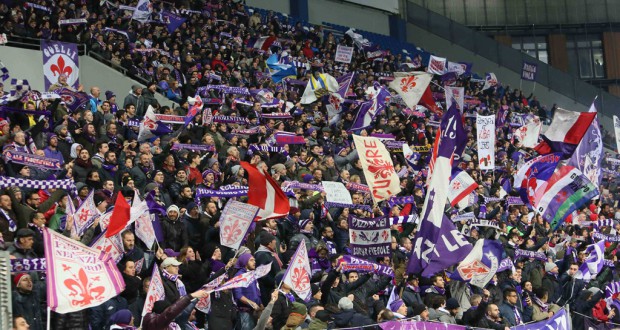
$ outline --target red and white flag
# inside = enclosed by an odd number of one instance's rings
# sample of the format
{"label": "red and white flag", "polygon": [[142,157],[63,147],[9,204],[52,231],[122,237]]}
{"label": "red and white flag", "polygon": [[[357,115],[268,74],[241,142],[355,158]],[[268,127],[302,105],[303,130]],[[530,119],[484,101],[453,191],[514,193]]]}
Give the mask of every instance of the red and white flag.
{"label": "red and white flag", "polygon": [[130,218],[130,206],[123,195],[122,192],[118,192],[116,199],[114,208],[112,214],[110,218],[110,222],[107,230],[105,236],[109,237],[119,233],[124,230],[128,223]]}
{"label": "red and white flag", "polygon": [[540,154],[548,154],[554,152],[562,152],[564,159],[570,158],[581,141],[597,114],[596,112],[575,112],[558,108],[555,113],[551,124],[543,135],[543,141],[536,146],[535,150]]}
{"label": "red and white flag", "polygon": [[400,180],[396,172],[389,152],[383,143],[377,137],[365,137],[354,135],[353,138],[362,166],[365,177],[375,202],[386,200],[397,194],[401,191]]}
{"label": "red and white flag", "polygon": [[415,109],[415,107],[419,102],[430,83],[432,78],[432,74],[424,72],[395,72],[394,75],[395,79],[389,83],[389,87],[396,91],[401,97],[407,106],[408,108]]}
{"label": "red and white flag", "polygon": [[[466,171],[461,171],[450,181],[448,193],[448,199],[452,207],[459,205],[459,208],[466,208],[469,200],[465,198],[479,186],[470,175]],[[463,203],[461,204],[461,200]]]}
{"label": "red and white flag", "polygon": [[290,263],[283,278],[283,283],[287,284],[298,296],[306,301],[310,299],[312,295],[311,290],[310,276],[311,272],[308,256],[306,245],[304,240],[302,240],[297,249],[294,255],[291,259]]}
{"label": "red and white flag", "polygon": [[287,216],[290,210],[290,205],[287,197],[278,184],[270,175],[257,168],[249,163],[241,161],[240,164],[248,174],[248,183],[249,188],[248,193],[248,204],[254,205],[259,208],[258,216],[261,220],[265,220]]}
{"label": "red and white flag", "polygon": [[79,311],[84,309],[98,306],[121,293],[125,289],[125,284],[121,274],[116,266],[115,262],[109,255],[98,250],[91,248],[52,230],[45,228],[43,232],[45,247],[45,257],[48,265],[46,278],[48,307],[52,310],[61,314]]}
{"label": "red and white flag", "polygon": [[238,249],[247,232],[248,229],[259,211],[258,207],[254,205],[239,202],[231,199],[227,203],[220,217],[220,238],[221,244],[236,250]]}
{"label": "red and white flag", "polygon": [[165,293],[163,283],[159,269],[156,265],[153,268],[151,279],[142,313],[142,317],[143,316],[151,312],[153,308],[155,302],[165,299]]}

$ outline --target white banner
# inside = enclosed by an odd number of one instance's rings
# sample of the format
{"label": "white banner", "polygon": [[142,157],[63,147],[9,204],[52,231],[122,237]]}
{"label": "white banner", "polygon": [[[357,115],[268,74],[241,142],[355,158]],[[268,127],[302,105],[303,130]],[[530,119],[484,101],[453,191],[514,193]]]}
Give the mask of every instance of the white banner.
{"label": "white banner", "polygon": [[334,59],[337,62],[347,63],[351,63],[351,62],[353,55],[354,48],[346,46],[339,45],[338,44],[336,53]]}
{"label": "white banner", "polygon": [[437,57],[432,55],[431,55],[429,59],[428,67],[427,68],[427,72],[434,74],[441,75],[443,75],[446,71],[446,58]]}
{"label": "white banner", "polygon": [[107,254],[103,253],[99,250],[91,248],[52,230],[44,229],[43,233],[45,248],[45,257],[48,265],[46,281],[47,289],[47,304],[50,309],[61,314],[79,311],[98,306],[121,293],[125,288],[125,283],[113,259]]}
{"label": "white banner", "polygon": [[619,117],[614,115],[613,118],[614,122],[614,126],[616,141],[617,152],[620,152],[620,119]]}
{"label": "white banner", "polygon": [[98,238],[97,238],[95,242],[91,243],[90,247],[108,253],[114,261],[118,263],[122,259],[124,252],[124,247],[122,242],[121,233],[119,233],[108,238],[105,237],[105,230]]}
{"label": "white banner", "polygon": [[517,138],[521,142],[523,147],[528,148],[533,148],[538,145],[538,138],[540,134],[542,128],[542,124],[539,120],[538,122],[531,122],[528,124],[517,129],[514,134],[513,137]]}
{"label": "white banner", "polygon": [[[469,202],[467,196],[479,186],[470,175],[464,171],[460,171],[450,182],[450,188],[448,192],[448,199],[453,207],[458,204],[459,208],[463,208],[467,207]],[[463,207],[459,202],[463,200]]]}
{"label": "white banner", "polygon": [[477,141],[479,165],[481,170],[494,170],[495,166],[495,152],[494,148],[495,138],[495,115],[487,116],[482,116],[478,115],[476,120],[477,128]]}
{"label": "white banner", "polygon": [[390,154],[385,146],[379,139],[372,137],[362,137],[357,135],[353,135],[355,146],[358,152],[366,180],[372,194],[373,200],[377,203],[398,194],[401,190],[400,184],[400,180],[394,169],[394,166]]}
{"label": "white banner", "polygon": [[221,214],[220,221],[220,240],[222,245],[229,247],[233,249],[238,249],[249,227],[260,209],[256,206],[240,202],[230,199]]}
{"label": "white banner", "polygon": [[340,182],[328,181],[322,181],[323,188],[326,193],[326,201],[336,203],[353,204],[350,193],[346,188],[344,184]]}
{"label": "white banner", "polygon": [[454,100],[457,102],[457,107],[461,113],[462,114],[463,113],[464,97],[464,87],[455,87],[445,86],[446,108],[447,110],[451,107]]}

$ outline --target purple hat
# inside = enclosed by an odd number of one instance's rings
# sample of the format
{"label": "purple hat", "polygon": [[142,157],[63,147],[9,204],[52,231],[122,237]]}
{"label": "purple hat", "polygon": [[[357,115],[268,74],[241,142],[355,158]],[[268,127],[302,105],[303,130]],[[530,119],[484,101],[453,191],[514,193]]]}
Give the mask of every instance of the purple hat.
{"label": "purple hat", "polygon": [[400,307],[404,305],[404,301],[402,299],[399,299],[395,300],[390,304],[389,309],[393,312],[397,312]]}
{"label": "purple hat", "polygon": [[303,178],[304,183],[308,183],[314,179],[314,177],[310,174],[305,174],[302,176],[302,180]]}
{"label": "purple hat", "polygon": [[167,249],[164,249],[164,253],[169,257],[177,257],[180,253],[173,250],[169,248],[165,248]]}
{"label": "purple hat", "polygon": [[251,258],[253,258],[253,255],[250,253],[245,253],[239,256],[237,261],[235,267],[240,268],[245,268]]}
{"label": "purple hat", "polygon": [[50,139],[57,138],[57,135],[53,133],[48,135],[48,139],[47,140],[49,145],[49,142],[52,140]]}
{"label": "purple hat", "polygon": [[299,226],[301,230],[303,230],[307,224],[311,222],[311,220],[309,219],[303,219],[299,221]]}
{"label": "purple hat", "polygon": [[114,92],[108,90],[108,91],[105,92],[106,100],[110,100],[112,98],[116,96]]}
{"label": "purple hat", "polygon": [[312,133],[313,132],[317,130],[313,127],[309,127],[311,128],[307,129],[305,133],[307,134],[305,135],[311,135]]}

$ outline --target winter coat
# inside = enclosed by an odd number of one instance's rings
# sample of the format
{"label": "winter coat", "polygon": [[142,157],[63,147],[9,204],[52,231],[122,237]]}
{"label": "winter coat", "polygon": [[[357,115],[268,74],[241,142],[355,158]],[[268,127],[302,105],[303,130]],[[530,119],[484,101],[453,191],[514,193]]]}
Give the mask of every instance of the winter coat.
{"label": "winter coat", "polygon": [[164,240],[160,244],[162,248],[169,248],[175,251],[180,251],[182,247],[187,246],[189,241],[188,236],[186,225],[179,219],[173,221],[166,217],[161,223],[161,227],[164,235]]}
{"label": "winter coat", "polygon": [[120,310],[124,309],[128,309],[128,305],[126,299],[120,296],[116,296],[98,306],[94,307],[90,309],[90,324],[92,330],[107,330],[106,326],[112,314]]}
{"label": "winter coat", "polygon": [[[517,325],[516,318],[513,307],[505,301],[499,306],[499,310],[502,317],[510,327]],[[517,308],[521,316],[522,323],[530,322],[532,319],[532,307],[528,306],[524,308],[520,307],[523,305],[516,305]]]}
{"label": "winter coat", "polygon": [[82,330],[89,330],[89,325],[88,310],[82,310],[80,311],[63,314],[52,312],[51,315],[51,328],[59,330],[63,329]]}
{"label": "winter coat", "polygon": [[12,295],[12,299],[13,315],[19,315],[23,316],[30,326],[30,329],[35,330],[45,330],[45,324],[43,319],[41,302],[36,292],[32,291],[28,293],[24,293],[17,290],[13,290]]}
{"label": "winter coat", "polygon": [[564,273],[560,278],[559,282],[561,291],[561,296],[557,303],[558,305],[563,306],[567,304],[571,304],[577,297],[580,291],[584,288],[585,284],[582,280],[573,278],[566,273]]}
{"label": "winter coat", "polygon": [[278,298],[275,302],[271,315],[272,319],[273,329],[280,329],[286,325],[287,320],[292,308],[292,302],[281,292],[278,293]]}
{"label": "winter coat", "polygon": [[186,307],[191,303],[191,296],[187,295],[177,300],[174,303],[164,310],[161,314],[157,314],[152,312],[145,315],[142,324],[142,330],[168,330],[168,327],[172,321],[173,322],[175,318],[181,314]]}
{"label": "winter coat", "polygon": [[333,315],[334,319],[334,322],[337,327],[360,327],[366,325],[372,324],[373,322],[369,317],[363,314],[355,312],[354,310],[346,310],[339,313]]}

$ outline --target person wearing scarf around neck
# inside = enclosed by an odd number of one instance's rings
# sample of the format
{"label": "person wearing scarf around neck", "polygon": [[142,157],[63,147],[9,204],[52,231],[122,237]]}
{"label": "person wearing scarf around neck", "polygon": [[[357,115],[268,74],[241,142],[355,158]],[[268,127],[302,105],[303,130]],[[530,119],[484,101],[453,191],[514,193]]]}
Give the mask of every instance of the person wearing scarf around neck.
{"label": "person wearing scarf around neck", "polygon": [[532,321],[541,321],[546,319],[550,319],[556,313],[561,309],[558,305],[552,303],[548,303],[549,294],[547,289],[543,287],[534,290],[534,293],[531,298],[533,303],[532,306],[533,308]]}
{"label": "person wearing scarf around neck", "polygon": [[434,275],[429,279],[432,284],[430,287],[425,290],[424,301],[425,305],[430,306],[430,302],[431,302],[433,297],[437,296],[441,296],[446,297],[445,281],[442,276],[438,275]]}
{"label": "person wearing scarf around neck", "polygon": [[561,294],[561,290],[559,282],[559,268],[555,263],[551,263],[547,262],[545,265],[545,273],[543,277],[542,283],[542,287],[546,288],[548,290],[549,298],[548,300],[551,302],[556,302],[560,298]]}
{"label": "person wearing scarf around neck", "polygon": [[314,224],[311,218],[313,218],[313,214],[309,212],[304,212],[310,210],[305,210],[301,213],[308,213],[309,218],[302,215],[302,219],[299,223],[300,233],[296,234],[290,241],[290,247],[289,252],[293,254],[302,239],[306,244],[306,248],[309,250],[316,248],[318,244],[318,239],[314,235]]}
{"label": "person wearing scarf around neck", "polygon": [[[187,295],[187,292],[185,286],[180,278],[179,271],[180,262],[174,258],[168,257],[160,264],[163,285],[165,294],[165,301],[172,305],[181,298]],[[176,324],[185,324],[189,318],[192,309],[195,304],[189,304],[175,319]]]}
{"label": "person wearing scarf around neck", "polygon": [[532,319],[532,298],[527,298],[526,302],[528,306],[522,307],[519,303],[519,296],[518,291],[512,288],[508,288],[504,290],[504,299],[503,303],[499,307],[500,313],[502,317],[510,327],[524,324],[530,322]]}
{"label": "person wearing scarf around neck", "polygon": [[271,293],[277,286],[276,281],[276,275],[282,268],[283,264],[276,250],[276,237],[265,231],[260,234],[259,240],[260,245],[255,254],[256,266],[265,265],[271,263],[271,269],[268,274],[258,280],[261,292],[261,300],[265,306],[269,302]]}
{"label": "person wearing scarf around neck", "polygon": [[[237,322],[237,329],[244,330],[251,330],[255,327],[256,323],[255,315],[264,309],[261,299],[259,287],[257,281],[253,280],[246,288],[236,288],[232,290],[234,299],[237,303],[239,311],[239,318]],[[236,276],[255,270],[256,266],[255,259],[249,251],[239,256],[236,266],[239,269],[235,275]]]}
{"label": "person wearing scarf around neck", "polygon": [[423,301],[420,295],[421,290],[419,286],[419,279],[416,275],[412,274],[408,274],[406,278],[402,282],[398,289],[398,292],[402,292],[401,297],[407,306],[413,306],[423,304]]}

